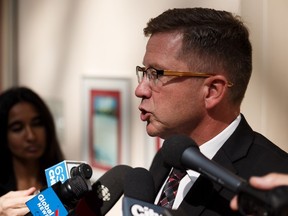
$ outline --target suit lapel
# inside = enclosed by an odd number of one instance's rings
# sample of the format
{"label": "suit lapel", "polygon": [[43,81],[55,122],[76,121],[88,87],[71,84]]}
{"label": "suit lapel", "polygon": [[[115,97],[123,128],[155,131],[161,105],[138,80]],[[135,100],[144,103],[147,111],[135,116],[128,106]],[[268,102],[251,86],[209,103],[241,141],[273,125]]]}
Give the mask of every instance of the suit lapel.
{"label": "suit lapel", "polygon": [[[226,208],[222,206],[214,206],[210,203],[214,203],[215,199],[219,200],[219,203],[225,203],[222,205],[227,205],[227,201],[224,200],[230,200],[234,195],[234,193],[224,188],[219,184],[213,182],[202,176],[199,176],[179,207],[179,208],[185,212],[191,212],[191,215],[195,216],[199,215],[209,206],[210,210],[217,212],[221,215],[221,208]],[[213,160],[233,173],[238,174],[234,166],[237,161],[241,160],[247,153],[252,143],[254,138],[254,134],[252,129],[248,124],[243,115],[242,114],[240,124],[229,138],[215,155],[212,160]],[[217,215],[216,213],[213,215]]]}
{"label": "suit lapel", "polygon": [[223,166],[228,169],[232,172],[236,173],[233,163],[240,160],[247,155],[249,149],[253,142],[254,138],[254,133],[250,126],[248,124],[246,120],[242,114],[241,119],[241,121],[238,126],[234,132],[219,150],[215,155],[212,160]]}

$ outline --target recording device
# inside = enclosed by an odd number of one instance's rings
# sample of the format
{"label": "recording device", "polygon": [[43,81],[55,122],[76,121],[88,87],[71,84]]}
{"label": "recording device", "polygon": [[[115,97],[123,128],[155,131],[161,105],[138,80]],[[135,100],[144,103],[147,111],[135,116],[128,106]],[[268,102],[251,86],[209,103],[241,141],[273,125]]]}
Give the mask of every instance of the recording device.
{"label": "recording device", "polygon": [[288,215],[288,186],[279,187],[269,191],[259,190],[251,187],[247,181],[229,171],[215,162],[210,160],[199,151],[199,148],[195,142],[189,137],[181,135],[173,136],[164,141],[161,152],[162,152],[164,160],[170,165],[180,169],[191,169],[196,171],[235,193],[239,195],[238,203],[241,214],[249,214],[265,216],[276,216]]}
{"label": "recording device", "polygon": [[149,216],[176,216],[178,215],[185,216],[185,214],[178,210],[169,210],[166,208],[152,204],[156,196],[156,193],[154,185],[154,181],[151,173],[147,170],[143,168],[134,168],[127,173],[124,180],[124,195],[122,203],[123,216],[144,216],[142,215]]}
{"label": "recording device", "polygon": [[78,202],[84,195],[84,194],[88,192],[91,186],[87,185],[87,181],[80,175],[76,175],[68,179],[63,183],[59,181],[51,186],[46,188],[42,190],[36,195],[31,199],[26,202],[26,204],[30,211],[26,216],[34,215],[41,216],[55,215],[60,216],[66,216],[70,210],[74,208]]}
{"label": "recording device", "polygon": [[58,182],[58,181],[65,182],[65,181],[73,176],[79,175],[83,177],[84,179],[88,180],[91,178],[92,174],[92,169],[89,165],[84,162],[78,161],[65,160],[49,168],[45,169],[45,173],[46,177],[47,185],[50,186]]}
{"label": "recording device", "polygon": [[124,165],[118,165],[109,170],[92,185],[92,190],[87,193],[78,203],[78,204],[74,210],[75,214],[79,216],[102,216],[106,214],[115,204],[123,194],[123,187],[124,177],[128,171],[132,169],[130,166]]}

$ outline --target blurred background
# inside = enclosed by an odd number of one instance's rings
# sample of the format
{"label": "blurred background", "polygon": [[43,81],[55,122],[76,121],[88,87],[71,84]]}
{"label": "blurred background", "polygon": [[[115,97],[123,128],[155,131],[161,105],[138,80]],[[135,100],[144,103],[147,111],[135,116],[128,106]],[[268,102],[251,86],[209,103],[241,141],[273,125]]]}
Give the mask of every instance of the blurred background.
{"label": "blurred background", "polygon": [[122,110],[120,114],[122,118],[121,122],[122,132],[121,145],[118,150],[120,158],[117,162],[148,168],[160,141],[155,138],[149,138],[145,131],[145,123],[140,121],[138,108],[139,100],[134,95],[134,90],[137,84],[135,65],[141,65],[147,39],[143,35],[143,29],[149,19],[158,15],[169,8],[182,7],[207,7],[226,10],[240,15],[249,28],[253,47],[253,73],[249,88],[242,106],[242,111],[253,128],[266,136],[283,149],[288,151],[288,112],[288,87],[287,83],[288,73],[286,66],[288,58],[288,30],[287,26],[288,14],[288,1],[284,0],[228,0],[109,0],[1,0],[0,35],[1,42],[0,65],[0,91],[15,85],[25,85],[36,91],[50,106],[55,117],[62,148],[67,159],[76,160],[85,160],[89,162],[89,117],[89,88],[102,88],[102,80],[112,80],[104,85],[108,90],[119,84],[118,80],[125,80],[125,90],[121,89]]}

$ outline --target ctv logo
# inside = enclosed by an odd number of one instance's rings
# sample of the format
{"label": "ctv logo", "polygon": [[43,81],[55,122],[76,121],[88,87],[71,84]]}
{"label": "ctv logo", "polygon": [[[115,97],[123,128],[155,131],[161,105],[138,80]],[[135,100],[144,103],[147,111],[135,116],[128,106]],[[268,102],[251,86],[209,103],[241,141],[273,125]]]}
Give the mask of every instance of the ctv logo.
{"label": "ctv logo", "polygon": [[131,208],[131,212],[133,216],[162,216],[162,214],[159,214],[157,213],[152,209],[145,206],[137,205],[139,204],[134,204]]}

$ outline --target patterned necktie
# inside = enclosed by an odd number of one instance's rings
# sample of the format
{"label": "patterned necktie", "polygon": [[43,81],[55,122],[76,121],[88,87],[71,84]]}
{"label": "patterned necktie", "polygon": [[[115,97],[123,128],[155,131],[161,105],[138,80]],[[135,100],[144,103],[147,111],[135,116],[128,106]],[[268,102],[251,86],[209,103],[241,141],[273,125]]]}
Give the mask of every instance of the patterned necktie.
{"label": "patterned necktie", "polygon": [[176,195],[180,181],[186,174],[186,172],[173,168],[173,169],[169,176],[168,180],[165,185],[159,201],[157,205],[162,206],[168,208],[172,208]]}

